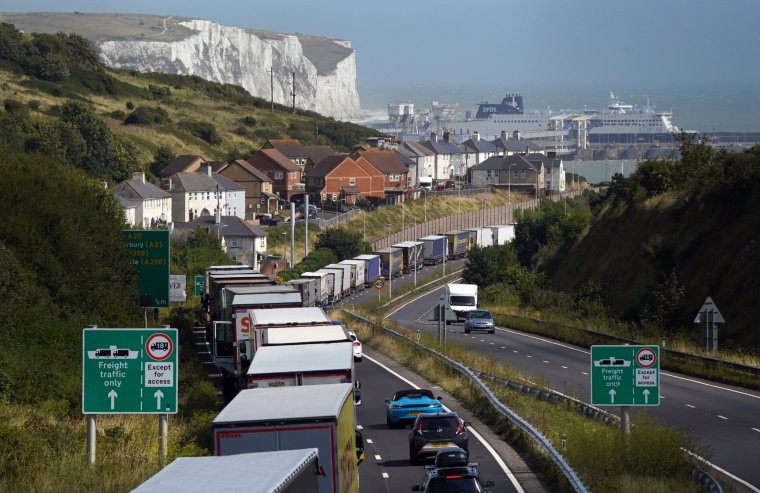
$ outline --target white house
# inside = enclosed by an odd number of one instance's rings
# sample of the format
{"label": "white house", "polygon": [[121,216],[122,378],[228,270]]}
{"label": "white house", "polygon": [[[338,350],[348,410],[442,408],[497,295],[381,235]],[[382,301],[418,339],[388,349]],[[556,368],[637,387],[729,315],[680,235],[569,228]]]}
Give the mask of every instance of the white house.
{"label": "white house", "polygon": [[529,154],[524,157],[531,162],[539,162],[543,163],[544,169],[545,193],[549,194],[565,192],[566,186],[566,174],[562,158],[558,156],[553,152],[547,152],[548,155],[538,154]]}
{"label": "white house", "polygon": [[464,174],[469,169],[491,157],[499,154],[500,150],[496,145],[494,141],[482,140],[478,132],[474,132],[469,140],[462,142],[463,150],[463,160]]}
{"label": "white house", "polygon": [[172,197],[169,193],[146,181],[144,172],[135,172],[132,179],[123,181],[113,187],[111,191],[125,210],[125,216],[127,223],[134,227],[144,228],[155,227],[165,227],[173,221],[172,210]]}
{"label": "white house", "polygon": [[463,176],[462,169],[462,153],[460,149],[450,141],[450,135],[447,131],[441,139],[436,133],[431,133],[431,139],[421,144],[434,153],[435,162],[433,172],[433,178],[439,180],[446,180],[458,176]]}
{"label": "white house", "polygon": [[223,216],[234,216],[244,218],[245,212],[245,187],[234,182],[212,171],[210,166],[203,165],[200,172],[184,173],[176,173],[169,178],[167,184],[173,200],[173,217],[176,222],[188,222],[198,217],[215,216],[218,210]]}
{"label": "white house", "polygon": [[403,154],[416,163],[413,176],[410,169],[410,173],[408,179],[408,186],[412,188],[418,187],[420,182],[420,177],[433,177],[435,164],[435,153],[423,145],[419,142],[412,141],[408,141],[402,143],[399,147],[399,152]]}

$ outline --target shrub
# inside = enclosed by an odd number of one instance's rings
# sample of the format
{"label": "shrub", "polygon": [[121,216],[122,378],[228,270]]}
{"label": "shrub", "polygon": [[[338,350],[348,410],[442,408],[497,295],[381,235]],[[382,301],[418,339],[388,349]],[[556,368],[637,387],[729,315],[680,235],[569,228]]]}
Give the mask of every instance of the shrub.
{"label": "shrub", "polygon": [[213,124],[205,122],[186,122],[183,126],[189,130],[191,134],[203,140],[212,145],[218,145],[224,142]]}
{"label": "shrub", "polygon": [[131,111],[132,110],[134,110],[135,106],[133,102],[129,101],[127,101],[126,104],[126,108]]}
{"label": "shrub", "polygon": [[248,131],[246,127],[244,126],[238,126],[233,132],[237,135],[242,136],[246,136],[248,133]]}
{"label": "shrub", "polygon": [[163,108],[157,107],[138,107],[131,113],[127,117],[124,121],[125,124],[142,124],[149,125],[166,123],[170,121],[169,114]]}
{"label": "shrub", "polygon": [[41,104],[39,100],[30,100],[27,104],[29,108],[33,110],[34,111],[38,111]]}
{"label": "shrub", "polygon": [[119,120],[124,120],[126,116],[125,112],[121,110],[115,110],[110,113],[109,116],[114,119]]}
{"label": "shrub", "polygon": [[252,127],[256,125],[256,120],[254,117],[250,116],[245,116],[247,117],[243,118],[242,123],[246,126]]}
{"label": "shrub", "polygon": [[3,104],[5,111],[9,113],[22,114],[27,111],[27,107],[20,101],[13,99],[5,99]]}

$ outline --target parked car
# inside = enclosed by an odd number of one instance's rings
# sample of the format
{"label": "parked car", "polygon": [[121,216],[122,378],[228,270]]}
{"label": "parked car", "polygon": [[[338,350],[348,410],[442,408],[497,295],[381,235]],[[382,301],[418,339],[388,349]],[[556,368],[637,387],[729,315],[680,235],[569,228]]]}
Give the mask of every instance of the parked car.
{"label": "parked car", "polygon": [[480,309],[476,309],[468,312],[467,317],[464,323],[464,327],[465,333],[469,333],[475,330],[483,330],[492,334],[495,333],[495,325],[492,313],[488,310]]}
{"label": "parked car", "polygon": [[273,216],[269,214],[262,214],[257,217],[259,220],[260,225],[277,226],[281,221],[281,219]]}
{"label": "parked car", "polygon": [[396,392],[392,398],[386,398],[385,401],[387,405],[386,417],[386,421],[389,428],[400,426],[413,422],[420,415],[426,413],[439,413],[443,411],[440,401],[442,397],[435,397],[431,391],[426,389],[404,389]]}
{"label": "parked car", "polygon": [[415,464],[424,459],[436,456],[440,451],[460,448],[468,452],[468,432],[466,428],[468,424],[455,412],[448,413],[424,414],[417,416],[409,436],[409,453],[410,463]]}
{"label": "parked car", "polygon": [[362,361],[363,357],[362,343],[358,339],[358,338],[354,332],[349,332],[349,336],[351,339],[353,347],[353,356],[355,361],[360,362]]}
{"label": "parked car", "polygon": [[435,189],[436,192],[442,192],[447,190],[447,187],[444,185],[438,185]]}
{"label": "parked car", "polygon": [[422,483],[412,487],[412,491],[421,491],[427,493],[488,493],[487,488],[495,485],[493,481],[481,481],[477,468],[478,463],[468,463],[468,453],[460,448],[439,452],[436,456],[435,465],[425,467],[425,473]]}
{"label": "parked car", "polygon": [[448,190],[449,189],[455,188],[456,184],[455,181],[451,180],[447,180],[449,181],[446,181],[445,186]]}

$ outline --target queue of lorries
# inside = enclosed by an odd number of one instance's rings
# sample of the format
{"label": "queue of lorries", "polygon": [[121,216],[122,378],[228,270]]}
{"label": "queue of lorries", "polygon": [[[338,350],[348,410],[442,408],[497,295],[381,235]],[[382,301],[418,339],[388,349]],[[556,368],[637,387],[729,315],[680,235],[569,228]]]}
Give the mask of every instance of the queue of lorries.
{"label": "queue of lorries", "polygon": [[[268,464],[276,456],[274,474],[262,475],[273,485],[271,491],[354,493],[359,491],[358,465],[363,459],[363,439],[357,429],[356,406],[361,404],[360,383],[356,381],[354,363],[362,359],[355,346],[362,343],[338,321],[330,319],[323,309],[356,292],[371,286],[377,278],[397,277],[443,261],[463,257],[473,248],[505,243],[515,235],[513,225],[454,231],[420,238],[326,266],[316,271],[303,273],[301,278],[282,283],[247,266],[213,266],[206,269],[203,296],[203,315],[212,359],[222,376],[226,405],[212,423],[214,454],[221,469],[229,468],[230,475],[237,475],[242,460],[259,461],[264,456]],[[186,458],[167,467],[136,490],[141,492],[165,490],[192,484],[197,488],[201,483],[189,483],[187,478],[202,475],[211,458]],[[463,311],[477,306],[477,290],[473,300],[463,298],[464,293],[448,293],[451,297],[460,296]],[[225,477],[218,468],[216,478]]]}

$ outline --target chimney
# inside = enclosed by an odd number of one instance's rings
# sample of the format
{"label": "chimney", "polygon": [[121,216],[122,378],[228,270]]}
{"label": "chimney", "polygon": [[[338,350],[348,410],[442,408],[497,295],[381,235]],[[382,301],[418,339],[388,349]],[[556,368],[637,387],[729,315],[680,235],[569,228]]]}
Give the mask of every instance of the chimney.
{"label": "chimney", "polygon": [[513,137],[518,140],[521,140],[521,135],[519,130],[514,130],[513,133]]}
{"label": "chimney", "polygon": [[547,157],[553,159],[557,158],[556,157],[556,151],[548,151],[547,153]]}
{"label": "chimney", "polygon": [[210,164],[207,164],[201,167],[201,172],[205,173],[206,175],[210,177],[212,176],[212,168]]}
{"label": "chimney", "polygon": [[501,133],[501,138],[505,140],[507,139],[507,136],[506,131],[502,130]]}
{"label": "chimney", "polygon": [[450,142],[450,133],[447,131],[446,130],[443,134],[443,137],[444,141],[449,142]]}
{"label": "chimney", "polygon": [[437,134],[434,132],[432,132],[431,135],[431,141],[436,142],[437,142]]}
{"label": "chimney", "polygon": [[475,141],[480,141],[480,135],[478,131],[475,131],[473,134],[472,139]]}

